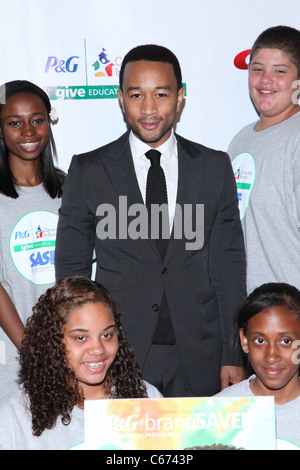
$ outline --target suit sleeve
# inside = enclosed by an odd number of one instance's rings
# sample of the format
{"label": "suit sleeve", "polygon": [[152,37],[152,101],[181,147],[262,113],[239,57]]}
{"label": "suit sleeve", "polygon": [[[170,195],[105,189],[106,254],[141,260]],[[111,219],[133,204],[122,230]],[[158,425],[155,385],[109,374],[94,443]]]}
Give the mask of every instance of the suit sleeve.
{"label": "suit sleeve", "polygon": [[92,270],[92,259],[94,246],[95,232],[95,226],[94,215],[91,213],[85,193],[85,184],[89,183],[85,181],[79,166],[78,156],[74,155],[68,173],[63,186],[62,204],[59,213],[59,218],[57,232],[55,256],[56,280],[71,275],[81,275],[90,278]]}
{"label": "suit sleeve", "polygon": [[226,169],[223,181],[223,188],[218,211],[212,231],[210,243],[210,269],[211,281],[214,287],[216,293],[220,318],[220,323],[223,346],[222,365],[242,365],[241,352],[237,324],[237,315],[240,308],[246,297],[246,264],[243,234],[240,219],[237,196],[236,184],[230,160],[226,153]]}

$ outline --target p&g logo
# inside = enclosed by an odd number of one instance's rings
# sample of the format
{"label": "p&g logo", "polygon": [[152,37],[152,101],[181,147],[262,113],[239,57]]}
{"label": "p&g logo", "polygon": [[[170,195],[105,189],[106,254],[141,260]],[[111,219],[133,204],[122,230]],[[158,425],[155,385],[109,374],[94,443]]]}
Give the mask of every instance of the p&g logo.
{"label": "p&g logo", "polygon": [[30,235],[30,231],[28,230],[24,230],[26,231],[16,231],[15,234],[15,240],[20,239],[28,238]]}
{"label": "p&g logo", "polygon": [[58,57],[54,56],[49,56],[47,60],[46,66],[45,69],[45,73],[49,73],[51,69],[52,70],[53,70],[57,73],[61,73],[61,72],[65,73],[69,72],[70,73],[74,73],[77,71],[79,63],[78,62],[79,56],[72,56],[70,57],[66,60],[60,60]]}

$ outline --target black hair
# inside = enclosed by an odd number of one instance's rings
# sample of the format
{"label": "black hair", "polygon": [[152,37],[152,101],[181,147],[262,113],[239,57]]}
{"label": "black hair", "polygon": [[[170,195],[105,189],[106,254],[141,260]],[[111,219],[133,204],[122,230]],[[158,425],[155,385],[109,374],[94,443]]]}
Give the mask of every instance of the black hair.
{"label": "black hair", "polygon": [[[41,167],[43,184],[46,191],[52,198],[61,197],[62,191],[61,190],[65,175],[63,171],[54,166],[54,159],[57,160],[55,144],[51,128],[50,126],[49,131],[49,141],[40,156]],[[0,99],[0,114],[5,104],[5,100],[11,96],[22,93],[30,93],[36,95],[41,98],[45,105],[48,115],[51,110],[51,104],[48,96],[45,91],[33,83],[25,80],[16,80],[6,83],[0,87],[0,96],[3,96],[3,103]],[[8,152],[3,136],[0,139],[0,192],[8,197],[15,198],[19,197],[14,181],[14,177],[10,168],[8,156]]]}
{"label": "black hair", "polygon": [[300,321],[300,291],[294,286],[284,283],[266,283],[254,290],[248,297],[245,303],[241,309],[238,316],[238,326],[246,331],[248,321],[255,315],[266,309],[277,306],[283,306],[287,309],[296,313]]}
{"label": "black hair", "polygon": [[[252,317],[267,309],[278,306],[281,306],[288,310],[297,314],[299,321],[300,319],[300,291],[295,287],[285,283],[265,283],[253,291],[248,297],[240,311],[238,317],[238,326],[244,333],[246,336],[248,322]],[[248,378],[255,372],[252,367],[252,365],[248,354],[244,354],[243,356],[246,375]]]}
{"label": "black hair", "polygon": [[178,60],[174,53],[165,47],[153,44],[147,44],[138,46],[130,50],[125,56],[122,63],[119,76],[120,89],[123,91],[123,79],[125,67],[128,62],[140,61],[140,60],[156,62],[160,62],[169,63],[173,66],[174,72],[176,78],[178,90],[182,87],[182,77],[181,68]]}

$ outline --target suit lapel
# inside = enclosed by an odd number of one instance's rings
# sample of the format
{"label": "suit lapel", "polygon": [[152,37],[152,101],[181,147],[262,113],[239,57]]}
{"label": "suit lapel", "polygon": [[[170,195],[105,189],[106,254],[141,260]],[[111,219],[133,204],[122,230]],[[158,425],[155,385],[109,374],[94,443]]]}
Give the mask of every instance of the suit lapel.
{"label": "suit lapel", "polygon": [[[127,206],[139,203],[144,204],[143,199],[139,187],[134,167],[129,141],[129,132],[127,132],[117,140],[113,153],[107,155],[104,162],[105,168],[113,186],[116,192],[119,196],[127,196]],[[184,204],[189,204],[194,206],[199,200],[199,193],[202,185],[203,165],[203,161],[198,150],[188,141],[180,136],[176,135],[178,146],[178,179],[177,204],[181,209],[182,217],[184,210]],[[168,262],[175,253],[176,250],[184,240],[184,232],[182,238],[178,239],[174,239],[174,227],[165,257],[164,262]],[[150,245],[160,259],[160,255],[157,246],[156,241],[149,239]]]}
{"label": "suit lapel", "polygon": [[[133,162],[133,160],[129,142],[129,131],[116,141],[116,150],[114,154],[107,155],[105,159],[105,168],[109,178],[115,189],[116,193],[120,196],[127,196],[127,209],[134,204],[144,204],[143,198],[141,194]],[[149,242],[151,247],[160,259],[160,253],[159,253],[156,241],[149,238]]]}
{"label": "suit lapel", "polygon": [[[199,194],[202,186],[203,164],[203,160],[200,156],[200,151],[193,146],[185,139],[177,135],[176,135],[178,146],[178,186],[176,204],[180,207],[176,209],[175,220],[177,216],[181,219],[183,218],[184,208],[184,204],[189,204],[194,207],[197,202],[199,203]],[[174,238],[174,226],[164,261],[168,262],[175,253],[176,250],[184,240],[184,231],[181,238]],[[181,209],[181,213],[177,211]]]}
{"label": "suit lapel", "polygon": [[114,149],[114,153],[108,154],[105,158],[104,165],[111,182],[115,189],[116,193],[120,196],[127,196],[128,206],[137,203],[143,203],[143,199],[139,187],[135,171],[132,157],[128,138],[129,132],[128,132],[119,138]]}
{"label": "suit lapel", "polygon": [[187,142],[179,140],[179,136],[177,136],[178,144],[178,181],[177,204],[194,204],[199,200],[200,183],[202,178],[203,168],[203,163],[202,158],[199,158],[200,152],[190,145],[188,148]]}

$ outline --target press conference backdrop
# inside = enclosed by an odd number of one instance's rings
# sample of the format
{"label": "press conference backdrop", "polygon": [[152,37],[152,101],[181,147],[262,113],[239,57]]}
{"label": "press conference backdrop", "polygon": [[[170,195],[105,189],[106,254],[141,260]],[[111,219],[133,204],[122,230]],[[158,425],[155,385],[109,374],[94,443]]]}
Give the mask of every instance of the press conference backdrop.
{"label": "press conference backdrop", "polygon": [[59,115],[59,123],[53,127],[58,152],[59,166],[67,171],[73,154],[87,151],[107,143],[122,134],[126,128],[117,97],[119,71],[124,55],[133,47],[140,44],[154,43],[166,46],[176,54],[181,64],[186,91],[184,107],[176,127],[177,132],[190,139],[221,150],[226,150],[232,137],[241,127],[258,118],[248,96],[247,79],[247,62],[250,48],[260,32],[271,26],[282,24],[300,28],[299,9],[299,0],[170,0],[154,0],[145,3],[134,0],[55,0],[0,0],[0,83],[16,79],[27,79],[46,89]]}

